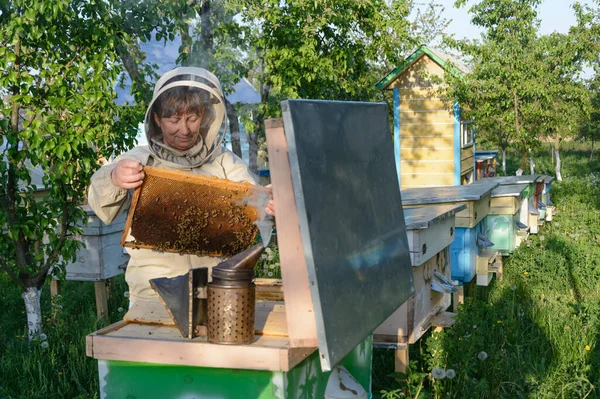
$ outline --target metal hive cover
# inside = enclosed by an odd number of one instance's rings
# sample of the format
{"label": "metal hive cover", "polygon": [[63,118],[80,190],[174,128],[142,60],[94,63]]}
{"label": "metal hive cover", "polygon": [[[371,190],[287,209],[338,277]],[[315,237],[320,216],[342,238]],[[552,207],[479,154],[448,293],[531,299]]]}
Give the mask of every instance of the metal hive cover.
{"label": "metal hive cover", "polygon": [[304,100],[290,100],[282,102],[283,123],[288,145],[293,187],[297,205],[303,247],[306,260],[315,315],[322,370],[329,370],[371,333],[413,293],[412,273],[403,212],[388,121],[388,110],[386,104]]}
{"label": "metal hive cover", "polygon": [[211,178],[179,171],[166,170],[146,166],[144,170],[145,174],[144,183],[135,191],[122,239],[122,244],[129,247],[146,248],[164,251],[195,254],[205,256],[232,256],[252,246],[258,230],[255,224],[269,197],[268,190],[246,183],[237,183],[225,179]]}

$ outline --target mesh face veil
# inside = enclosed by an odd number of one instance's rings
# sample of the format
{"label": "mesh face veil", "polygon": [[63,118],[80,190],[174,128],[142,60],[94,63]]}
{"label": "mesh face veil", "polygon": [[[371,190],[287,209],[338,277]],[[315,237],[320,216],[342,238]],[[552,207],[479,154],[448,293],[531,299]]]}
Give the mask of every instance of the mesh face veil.
{"label": "mesh face veil", "polygon": [[[145,130],[150,149],[154,155],[166,161],[171,161],[178,156],[185,156],[189,166],[194,167],[203,165],[221,144],[224,138],[227,122],[224,97],[219,80],[215,75],[204,69],[193,67],[181,67],[165,73],[156,84],[151,102],[148,107],[145,118]],[[166,151],[161,130],[154,118],[155,113],[159,118],[168,118],[185,113],[190,113],[201,115],[202,119],[198,141],[188,153],[181,153],[171,148]]]}

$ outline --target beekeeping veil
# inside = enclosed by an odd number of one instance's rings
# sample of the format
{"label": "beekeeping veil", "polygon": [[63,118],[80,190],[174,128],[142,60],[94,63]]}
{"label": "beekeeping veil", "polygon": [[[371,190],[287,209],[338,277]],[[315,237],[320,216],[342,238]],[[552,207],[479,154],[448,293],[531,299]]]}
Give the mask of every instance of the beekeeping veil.
{"label": "beekeeping veil", "polygon": [[[149,105],[145,117],[145,130],[150,150],[153,155],[164,161],[176,164],[181,167],[198,167],[208,161],[210,157],[221,144],[223,140],[226,128],[226,116],[225,101],[219,80],[215,75],[205,69],[194,67],[180,67],[166,73],[156,82],[152,100]],[[162,132],[154,120],[153,114],[158,106],[168,100],[174,93],[178,92],[180,96],[185,89],[194,95],[195,106],[204,108],[198,141],[189,151],[181,152],[166,145],[163,141]],[[158,115],[162,117],[169,117],[173,115]],[[202,104],[197,104],[199,100]]]}

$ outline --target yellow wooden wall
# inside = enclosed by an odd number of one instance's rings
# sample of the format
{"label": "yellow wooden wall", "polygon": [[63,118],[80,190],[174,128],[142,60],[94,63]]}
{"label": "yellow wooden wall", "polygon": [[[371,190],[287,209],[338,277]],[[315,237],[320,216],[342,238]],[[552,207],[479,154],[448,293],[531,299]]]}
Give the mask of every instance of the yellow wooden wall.
{"label": "yellow wooden wall", "polygon": [[440,86],[431,76],[443,77],[444,70],[425,54],[417,60],[388,87],[392,89],[398,87],[400,95],[400,156],[401,188],[454,185],[454,118],[452,110],[452,102],[440,96],[439,90]]}

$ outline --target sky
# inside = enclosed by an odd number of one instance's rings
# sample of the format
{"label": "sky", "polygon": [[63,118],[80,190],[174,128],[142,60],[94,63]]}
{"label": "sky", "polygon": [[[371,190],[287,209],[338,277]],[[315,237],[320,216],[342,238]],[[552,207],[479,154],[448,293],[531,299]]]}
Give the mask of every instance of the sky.
{"label": "sky", "polygon": [[[544,0],[538,9],[538,17],[541,21],[540,34],[548,34],[553,32],[566,33],[575,22],[575,16],[571,4],[575,1],[565,0]],[[480,32],[477,27],[470,24],[470,18],[468,10],[473,1],[469,1],[466,6],[456,9],[453,5],[455,0],[436,0],[436,3],[443,5],[445,7],[444,18],[453,19],[447,29],[448,33],[455,34],[456,39],[469,38],[478,38]],[[593,5],[592,0],[579,0],[583,4]]]}

